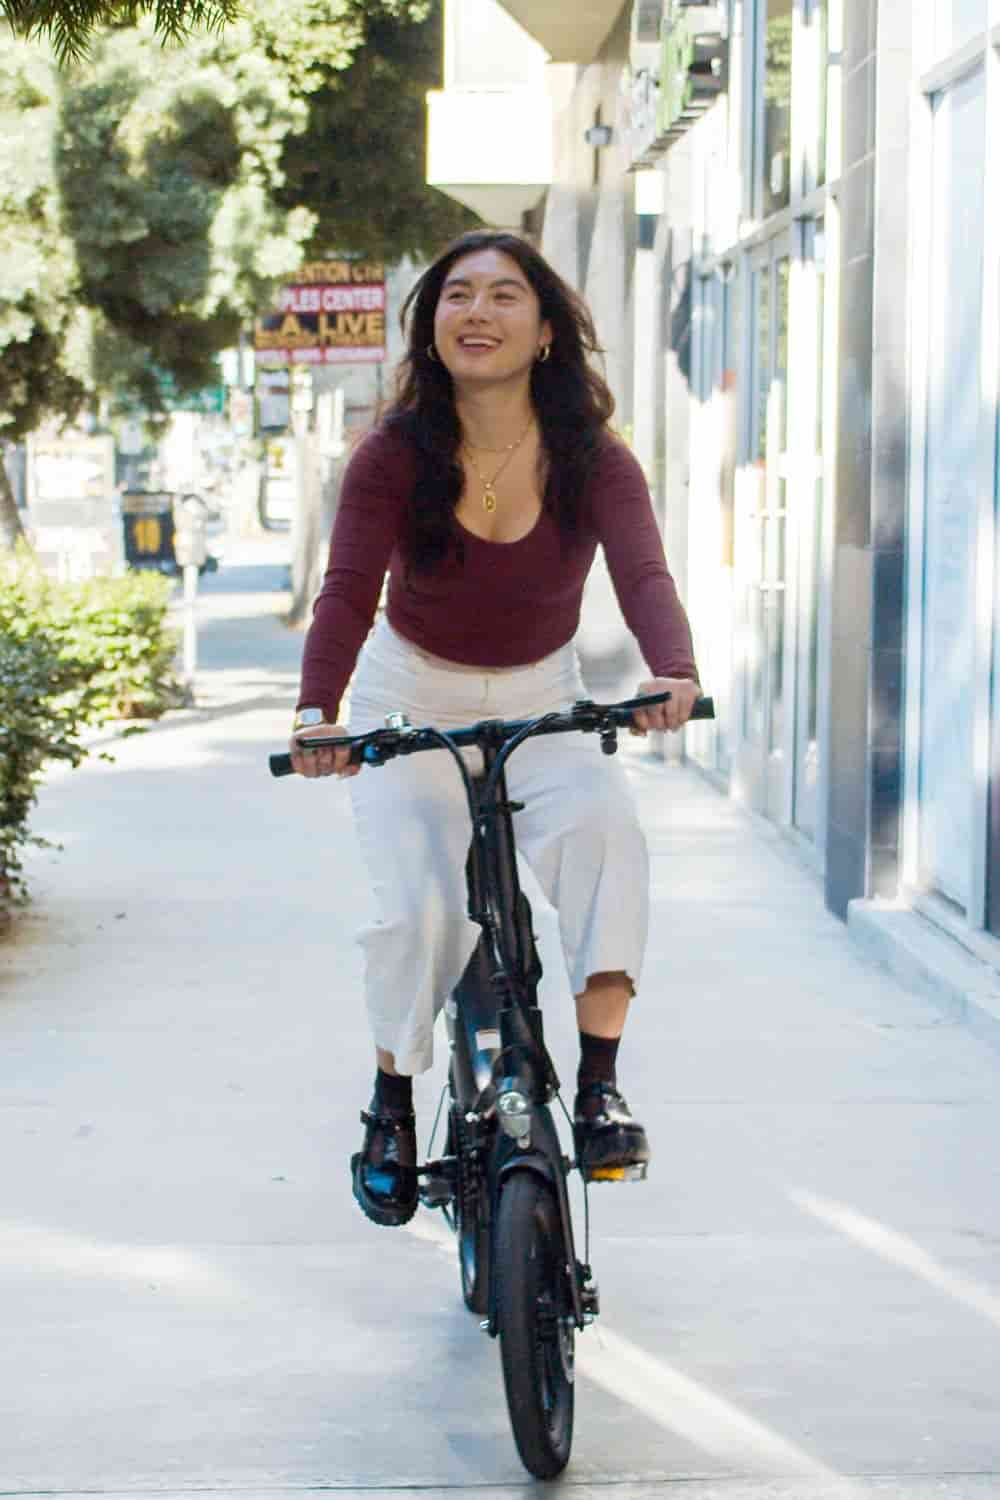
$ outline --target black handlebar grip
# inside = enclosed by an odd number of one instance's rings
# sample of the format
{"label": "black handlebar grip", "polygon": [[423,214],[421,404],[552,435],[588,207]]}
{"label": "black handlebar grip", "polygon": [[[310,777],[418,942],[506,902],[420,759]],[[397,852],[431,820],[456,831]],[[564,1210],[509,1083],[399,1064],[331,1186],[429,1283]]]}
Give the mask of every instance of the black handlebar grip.
{"label": "black handlebar grip", "polygon": [[269,756],[269,765],[272,776],[278,778],[295,774],[290,753],[276,753]]}
{"label": "black handlebar grip", "polygon": [[696,700],[690,716],[690,720],[714,720],[715,716],[714,700],[710,697],[701,697]]}

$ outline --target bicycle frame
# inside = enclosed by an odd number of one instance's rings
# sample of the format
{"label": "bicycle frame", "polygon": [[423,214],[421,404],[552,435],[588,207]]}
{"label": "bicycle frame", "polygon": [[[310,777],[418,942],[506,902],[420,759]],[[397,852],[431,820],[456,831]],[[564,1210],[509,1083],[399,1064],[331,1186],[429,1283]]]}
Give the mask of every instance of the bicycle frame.
{"label": "bicycle frame", "polygon": [[[454,1091],[462,1118],[484,1139],[483,1120],[497,1121],[486,1171],[492,1229],[504,1183],[519,1173],[532,1173],[551,1186],[558,1208],[574,1322],[581,1329],[598,1313],[598,1297],[589,1266],[577,1261],[566,1182],[571,1163],[562,1152],[549,1104],[560,1085],[545,1043],[537,990],[542,971],[534,940],[531,910],[518,882],[513,817],[519,805],[510,803],[505,776],[506,759],[529,737],[571,731],[597,732],[604,753],[615,754],[618,729],[634,724],[634,712],[669,700],[667,691],[608,706],[583,700],[567,712],[554,712],[529,721],[487,721],[447,734],[432,727],[414,729],[401,713],[388,715],[385,729],[346,739],[336,736],[309,739],[310,748],[351,746],[352,763],[379,766],[396,755],[441,748],[451,752],[467,793],[472,829],[467,871],[469,914],[482,931],[467,968],[446,1005]],[[420,1195],[429,1206],[447,1207],[454,1199],[460,1157],[452,1155],[417,1168],[425,1182]],[[494,1337],[498,1332],[496,1273],[491,1254],[486,1328]],[[460,751],[469,745],[480,748],[485,763],[481,776],[471,776]],[[291,755],[271,755],[271,774],[284,777],[294,770]],[[700,697],[691,709],[691,719],[713,719],[713,700]]]}
{"label": "bicycle frame", "polygon": [[[566,1181],[568,1167],[548,1105],[560,1085],[545,1045],[542,1014],[537,1002],[537,986],[543,971],[536,949],[530,906],[519,885],[513,817],[519,806],[509,801],[503,765],[497,766],[503,744],[486,742],[483,749],[484,772],[473,780],[478,814],[467,866],[470,917],[481,925],[481,938],[446,1008],[456,1098],[470,1122],[479,1125],[485,1114],[496,1109],[500,1126],[495,1133],[492,1159],[487,1166],[491,1222],[495,1222],[502,1185],[516,1172],[530,1171],[544,1178],[553,1188],[558,1205],[567,1267],[574,1269],[569,1279],[574,1321],[581,1330],[596,1308],[596,1293],[585,1301],[580,1285]],[[509,1133],[502,1114],[504,1096],[525,1099],[530,1109],[517,1120],[520,1137]],[[495,1259],[491,1256],[488,1313],[484,1326],[493,1337],[497,1334]],[[502,1064],[502,1077],[496,1081],[497,1062]]]}

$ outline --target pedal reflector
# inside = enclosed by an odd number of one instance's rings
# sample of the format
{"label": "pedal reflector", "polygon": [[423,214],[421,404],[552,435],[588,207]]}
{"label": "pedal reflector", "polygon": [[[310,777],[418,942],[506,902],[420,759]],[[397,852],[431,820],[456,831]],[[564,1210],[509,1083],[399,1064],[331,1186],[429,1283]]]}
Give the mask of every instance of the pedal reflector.
{"label": "pedal reflector", "polygon": [[588,1181],[641,1181],[646,1179],[647,1173],[647,1163],[638,1163],[633,1165],[614,1167],[593,1168],[588,1174]]}

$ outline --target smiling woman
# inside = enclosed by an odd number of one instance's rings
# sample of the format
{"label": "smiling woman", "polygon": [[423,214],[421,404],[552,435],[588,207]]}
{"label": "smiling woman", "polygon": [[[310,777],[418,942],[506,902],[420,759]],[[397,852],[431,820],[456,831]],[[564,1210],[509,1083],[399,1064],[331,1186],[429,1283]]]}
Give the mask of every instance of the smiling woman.
{"label": "smiling woman", "polygon": [[[541,315],[538,297],[526,277],[506,253],[490,247],[463,257],[446,277],[434,315],[436,355],[451,375],[464,439],[460,451],[465,483],[455,514],[465,529],[490,541],[516,541],[531,531],[542,509],[540,447],[528,381],[523,379],[537,359],[542,364],[550,357],[552,327]],[[511,502],[499,511],[497,484],[502,477]],[[501,416],[504,433],[519,432],[512,442],[496,442]],[[477,480],[482,503],[476,504]],[[483,455],[481,468],[474,455]]]}
{"label": "smiling woman", "polygon": [[415,502],[407,517],[406,560],[414,574],[435,569],[453,546],[455,517],[466,529],[493,541],[513,541],[528,533],[544,507],[567,542],[577,532],[580,499],[615,405],[611,393],[590,359],[601,352],[589,310],[526,240],[509,233],[479,231],[462,237],[433,264],[415,286],[402,312],[408,331],[408,350],[401,369],[397,401],[388,424],[415,439],[419,457]]}
{"label": "smiling woman", "polygon": [[[444,729],[490,716],[531,717],[586,695],[573,646],[585,580],[602,544],[626,621],[638,639],[652,675],[637,692],[671,694],[669,701],[642,716],[640,728],[679,729],[699,692],[689,628],[666,563],[643,472],[608,427],[614,402],[589,358],[600,351],[589,310],[529,243],[511,234],[479,230],[455,242],[423,273],[403,308],[407,343],[395,400],[381,425],[357,448],[344,477],[329,563],[305,649],[292,764],[304,776],[356,775],[343,750],[309,749],[309,738],[345,732],[336,723],[340,696],[353,669],[351,733],[379,727],[391,711]],[[378,917],[364,933],[367,1002],[378,1055],[375,1091],[353,1177],[355,1195],[368,1217],[383,1225],[407,1223],[418,1203],[411,1075],[431,1066],[434,1019],[471,957],[479,930],[466,914],[467,811],[463,786],[435,756],[403,760],[388,785],[362,776],[351,783],[359,841],[373,880]],[[556,909],[582,1037],[575,1122],[584,1146],[609,1166],[632,1166],[607,1155],[625,1119],[635,1128],[627,1135],[645,1162],[649,1147],[616,1086],[616,1055],[627,1009],[640,977],[647,928],[648,866],[645,842],[622,768],[604,765],[599,746],[583,738],[571,749],[546,740],[520,755],[527,808],[517,824],[519,847]],[[390,577],[386,613],[369,637],[386,569]]]}

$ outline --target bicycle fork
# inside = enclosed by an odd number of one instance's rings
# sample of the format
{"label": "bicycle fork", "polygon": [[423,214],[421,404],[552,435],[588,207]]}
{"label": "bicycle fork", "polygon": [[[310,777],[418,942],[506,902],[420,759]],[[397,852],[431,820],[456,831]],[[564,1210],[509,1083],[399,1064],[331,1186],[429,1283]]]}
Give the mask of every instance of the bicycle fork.
{"label": "bicycle fork", "polygon": [[[487,854],[471,850],[467,869],[470,913],[484,930],[460,983],[446,1006],[454,1090],[467,1122],[485,1149],[488,1139],[483,1127],[489,1119],[496,1123],[480,1179],[488,1192],[490,1225],[496,1226],[501,1193],[515,1174],[527,1172],[546,1182],[555,1197],[562,1234],[563,1261],[573,1321],[580,1330],[599,1312],[599,1297],[589,1266],[577,1259],[567,1185],[570,1162],[563,1154],[548,1103],[560,1087],[545,1046],[541,1011],[534,998],[542,973],[529,905],[518,881],[512,815],[518,808],[509,801],[504,777],[500,778],[492,816],[496,818],[495,867],[492,872],[500,899],[496,913],[503,928],[491,941],[483,878]],[[482,1325],[494,1338],[498,1334],[496,1259],[490,1255],[488,1314]],[[502,1061],[502,1078],[496,1079],[497,1063]],[[486,771],[493,758],[486,750]],[[481,794],[484,778],[476,783]]]}

